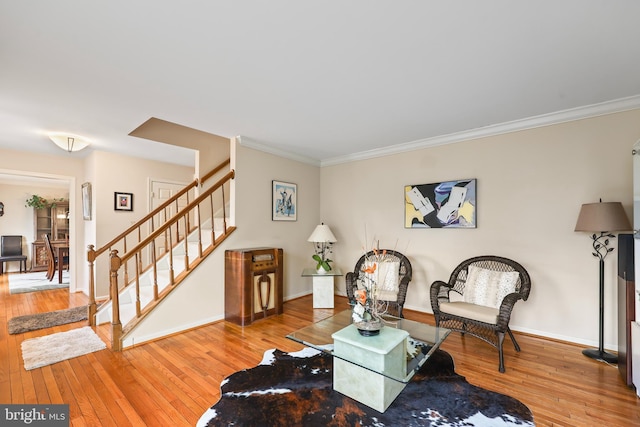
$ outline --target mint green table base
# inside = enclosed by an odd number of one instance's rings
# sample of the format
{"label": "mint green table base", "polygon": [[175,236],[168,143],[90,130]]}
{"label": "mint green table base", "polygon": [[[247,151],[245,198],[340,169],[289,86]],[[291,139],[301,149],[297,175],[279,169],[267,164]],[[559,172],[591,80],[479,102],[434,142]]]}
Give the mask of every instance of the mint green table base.
{"label": "mint green table base", "polygon": [[[334,370],[333,377],[335,390],[368,406],[380,412],[384,412],[406,386],[406,382],[394,380],[386,375],[401,379],[406,378],[406,350],[409,333],[403,330],[387,327],[382,329],[379,335],[368,337],[361,336],[354,325],[350,325],[333,334],[334,344]],[[387,375],[376,373],[381,372]]]}

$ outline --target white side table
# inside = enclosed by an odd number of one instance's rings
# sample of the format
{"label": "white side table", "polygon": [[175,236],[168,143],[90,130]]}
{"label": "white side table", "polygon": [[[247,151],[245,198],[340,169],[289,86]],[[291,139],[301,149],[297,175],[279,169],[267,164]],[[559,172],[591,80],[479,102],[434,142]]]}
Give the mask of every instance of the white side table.
{"label": "white side table", "polygon": [[341,270],[337,268],[333,268],[331,271],[324,273],[318,273],[316,269],[310,268],[304,268],[302,275],[304,277],[312,277],[313,283],[313,308],[334,308],[334,276],[342,276]]}

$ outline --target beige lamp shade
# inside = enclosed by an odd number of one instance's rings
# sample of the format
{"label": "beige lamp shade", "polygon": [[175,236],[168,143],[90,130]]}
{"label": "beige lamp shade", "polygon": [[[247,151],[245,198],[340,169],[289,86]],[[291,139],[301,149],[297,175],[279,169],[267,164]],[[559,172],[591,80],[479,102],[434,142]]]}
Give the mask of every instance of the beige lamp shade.
{"label": "beige lamp shade", "polygon": [[576,225],[575,231],[594,232],[629,231],[633,229],[623,208],[620,202],[601,202],[582,205]]}
{"label": "beige lamp shade", "polygon": [[328,225],[320,224],[314,230],[308,239],[308,242],[313,242],[324,243],[329,242],[331,243],[338,242],[330,229]]}

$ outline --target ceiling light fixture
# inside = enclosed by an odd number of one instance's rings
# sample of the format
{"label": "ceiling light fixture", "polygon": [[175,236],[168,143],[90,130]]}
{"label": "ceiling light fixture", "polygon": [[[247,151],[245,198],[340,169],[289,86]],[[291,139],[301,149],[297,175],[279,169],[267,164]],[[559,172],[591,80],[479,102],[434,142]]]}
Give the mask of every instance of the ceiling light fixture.
{"label": "ceiling light fixture", "polygon": [[81,150],[87,147],[91,143],[86,138],[76,135],[67,134],[59,133],[50,133],[48,136],[57,146],[64,150],[68,152],[76,152]]}

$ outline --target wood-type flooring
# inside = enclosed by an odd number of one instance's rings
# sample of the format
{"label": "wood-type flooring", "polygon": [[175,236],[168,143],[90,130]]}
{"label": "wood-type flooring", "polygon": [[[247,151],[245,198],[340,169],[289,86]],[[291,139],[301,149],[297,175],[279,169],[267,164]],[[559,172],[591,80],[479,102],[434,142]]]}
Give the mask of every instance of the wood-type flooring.
{"label": "wood-type flooring", "polygon": [[[10,318],[21,315],[57,310],[86,304],[87,298],[81,293],[69,294],[68,290],[51,290],[32,293],[9,295],[6,273],[0,279],[0,403],[29,404],[66,403],[70,405],[70,425],[78,426],[194,426],[204,411],[219,399],[221,381],[233,372],[258,365],[266,349],[278,348],[284,351],[299,351],[303,346],[286,338],[288,333],[347,308],[346,298],[336,297],[336,309],[312,309],[311,295],[284,303],[284,314],[257,321],[245,327],[222,321],[118,352],[108,349],[30,371],[24,371],[20,348],[22,340],[84,326],[83,322],[15,335],[8,335],[7,323]],[[632,389],[625,385],[616,367],[592,360],[581,354],[582,346],[516,333],[522,352],[516,353],[509,339],[505,340],[506,373],[499,374],[497,350],[474,337],[452,333],[441,347],[455,359],[456,370],[472,384],[516,397],[531,409],[537,426],[640,426],[640,400]],[[406,310],[405,317],[434,324],[433,315]],[[100,326],[95,330],[109,344],[108,326]]]}

